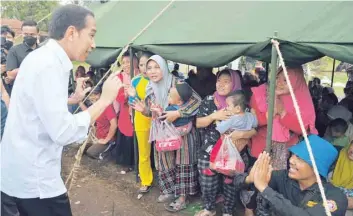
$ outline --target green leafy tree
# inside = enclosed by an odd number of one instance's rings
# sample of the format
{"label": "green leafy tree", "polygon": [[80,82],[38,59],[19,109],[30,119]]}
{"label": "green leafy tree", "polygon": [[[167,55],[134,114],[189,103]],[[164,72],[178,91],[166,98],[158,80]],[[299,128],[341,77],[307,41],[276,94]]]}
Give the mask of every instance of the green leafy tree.
{"label": "green leafy tree", "polygon": [[47,31],[51,12],[60,5],[58,1],[26,1],[2,1],[0,7],[1,13],[3,18],[17,19],[22,21],[27,20],[33,20],[37,22],[39,21],[39,28],[43,31]]}

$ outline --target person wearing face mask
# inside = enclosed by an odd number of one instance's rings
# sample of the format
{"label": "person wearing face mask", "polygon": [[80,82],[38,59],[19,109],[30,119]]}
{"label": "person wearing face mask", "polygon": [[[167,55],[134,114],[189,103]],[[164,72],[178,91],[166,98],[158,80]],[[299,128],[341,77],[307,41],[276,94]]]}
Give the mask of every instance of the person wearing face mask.
{"label": "person wearing face mask", "polygon": [[9,51],[7,58],[6,69],[8,78],[6,81],[8,85],[9,83],[9,93],[11,96],[11,94],[13,83],[16,78],[18,71],[19,68],[22,62],[28,54],[37,48],[37,38],[39,33],[39,29],[36,22],[35,21],[27,20],[29,21],[24,21],[21,28],[23,37],[23,43],[12,47]]}

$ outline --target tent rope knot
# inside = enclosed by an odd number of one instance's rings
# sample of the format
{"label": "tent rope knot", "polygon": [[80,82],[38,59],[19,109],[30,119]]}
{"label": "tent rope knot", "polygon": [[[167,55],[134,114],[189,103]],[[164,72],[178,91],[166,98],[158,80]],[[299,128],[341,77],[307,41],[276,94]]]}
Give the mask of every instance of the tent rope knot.
{"label": "tent rope knot", "polygon": [[[295,110],[300,126],[309,154],[310,158],[317,181],[321,195],[326,214],[327,216],[331,216],[331,212],[329,209],[326,196],[324,190],[320,176],[318,172],[317,166],[314,157],[310,143],[308,139],[308,135],[303,122],[300,111],[299,107],[291,82],[287,82],[289,88],[290,94],[292,98]],[[284,74],[287,81],[289,80],[288,72],[285,65],[284,61],[283,56],[279,48],[280,44],[277,40],[271,39],[271,42],[276,49],[279,58],[279,62],[283,69]]]}

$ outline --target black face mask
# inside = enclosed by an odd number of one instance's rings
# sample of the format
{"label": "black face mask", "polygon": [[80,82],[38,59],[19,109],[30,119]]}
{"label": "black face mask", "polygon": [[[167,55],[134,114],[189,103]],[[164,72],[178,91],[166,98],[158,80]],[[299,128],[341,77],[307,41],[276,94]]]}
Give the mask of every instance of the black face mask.
{"label": "black face mask", "polygon": [[24,38],[24,42],[29,46],[32,47],[35,43],[36,45],[37,39],[36,37],[29,36],[25,36]]}
{"label": "black face mask", "polygon": [[9,49],[13,46],[13,42],[8,40],[4,43],[4,48],[7,50],[11,50]]}

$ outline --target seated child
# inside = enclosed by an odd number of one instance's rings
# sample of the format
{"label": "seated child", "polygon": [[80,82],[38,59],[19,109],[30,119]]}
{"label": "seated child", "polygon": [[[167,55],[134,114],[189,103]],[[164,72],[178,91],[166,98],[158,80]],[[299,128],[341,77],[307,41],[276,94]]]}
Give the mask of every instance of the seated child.
{"label": "seated child", "polygon": [[231,132],[235,130],[238,131],[247,131],[257,127],[257,120],[255,115],[249,112],[246,112],[246,99],[243,91],[238,90],[228,95],[226,99],[227,106],[226,110],[232,112],[233,116],[227,120],[217,123],[216,129],[222,134],[221,138],[217,142],[212,150],[210,157],[210,168],[215,170],[215,164],[216,156],[221,148],[224,136],[227,132]]}
{"label": "seated child", "polygon": [[[177,110],[188,101],[191,97],[193,92],[191,87],[186,83],[182,82],[184,83],[178,83],[173,87],[170,89],[168,97],[169,106],[164,110],[166,111],[175,111]],[[173,122],[173,125],[178,128],[179,127],[187,126],[192,120],[192,118],[186,118],[183,117],[179,118]],[[159,116],[163,115],[163,111],[162,108],[158,107],[159,108],[155,107],[152,110],[157,112]]]}
{"label": "seated child", "polygon": [[[97,119],[95,123],[96,127],[96,133],[95,135],[97,139],[92,145],[88,147],[86,153],[89,157],[97,159],[103,159],[108,151],[112,150],[115,143],[115,136],[117,129],[118,125],[117,118],[113,105],[109,105],[104,111]],[[98,87],[91,93],[90,99],[93,103],[97,101],[100,97],[102,88]]]}
{"label": "seated child", "polygon": [[349,139],[345,134],[348,127],[348,126],[347,122],[343,119],[342,118],[338,118],[333,120],[329,123],[328,127],[331,133],[331,136],[327,138],[328,141],[332,143],[337,150],[338,152],[343,149],[343,148],[349,144]]}

